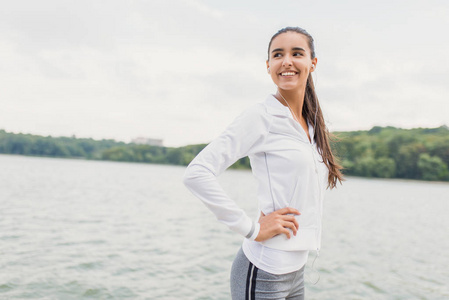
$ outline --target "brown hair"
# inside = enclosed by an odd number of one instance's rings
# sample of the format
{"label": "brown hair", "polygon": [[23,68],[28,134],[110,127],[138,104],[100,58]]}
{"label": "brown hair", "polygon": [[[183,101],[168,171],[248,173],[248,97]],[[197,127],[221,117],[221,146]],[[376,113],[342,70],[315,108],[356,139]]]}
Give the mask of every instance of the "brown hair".
{"label": "brown hair", "polygon": [[[314,137],[323,160],[323,161],[329,170],[328,181],[328,187],[332,188],[336,187],[337,179],[340,183],[344,180],[341,171],[344,168],[338,163],[338,159],[332,152],[330,142],[334,137],[328,130],[325,124],[323,114],[318,99],[311,74],[309,74],[306,85],[305,94],[302,112],[303,117],[315,126],[314,131]],[[285,27],[272,36],[268,48],[268,59],[269,57],[269,51],[273,40],[279,35],[286,32],[295,32],[303,35],[307,37],[309,47],[311,51],[311,59],[315,58],[315,54],[314,41],[311,35],[304,29],[297,27]]]}

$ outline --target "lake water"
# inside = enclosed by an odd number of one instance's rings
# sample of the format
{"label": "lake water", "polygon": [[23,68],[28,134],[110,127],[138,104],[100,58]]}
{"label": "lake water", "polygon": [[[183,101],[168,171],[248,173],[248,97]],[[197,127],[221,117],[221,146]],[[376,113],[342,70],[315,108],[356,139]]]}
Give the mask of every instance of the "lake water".
{"label": "lake water", "polygon": [[[232,261],[243,239],[216,221],[214,216],[181,184],[184,167],[172,166],[0,155],[0,299],[230,299],[229,276]],[[344,185],[326,193],[322,249],[315,265],[322,277],[316,286],[306,282],[306,299],[449,299],[449,217],[449,184],[413,181],[348,178]],[[250,172],[229,170],[220,177],[220,181],[227,192],[252,216],[256,209],[255,193],[256,185]]]}

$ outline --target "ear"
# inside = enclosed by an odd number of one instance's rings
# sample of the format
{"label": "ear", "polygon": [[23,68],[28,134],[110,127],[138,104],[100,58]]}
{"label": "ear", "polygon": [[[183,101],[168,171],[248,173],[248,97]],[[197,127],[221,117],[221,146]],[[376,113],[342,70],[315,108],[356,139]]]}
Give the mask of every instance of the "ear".
{"label": "ear", "polygon": [[267,59],[266,64],[267,68],[267,72],[270,73],[269,65],[269,61]]}
{"label": "ear", "polygon": [[312,65],[310,69],[310,72],[313,72],[316,68],[317,64],[317,60],[316,56],[313,60],[312,58]]}

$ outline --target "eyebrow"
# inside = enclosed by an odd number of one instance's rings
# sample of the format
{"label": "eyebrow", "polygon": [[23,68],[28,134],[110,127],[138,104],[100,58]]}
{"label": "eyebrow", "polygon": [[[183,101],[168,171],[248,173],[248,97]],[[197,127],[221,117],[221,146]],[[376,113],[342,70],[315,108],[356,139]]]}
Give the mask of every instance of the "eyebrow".
{"label": "eyebrow", "polygon": [[[304,51],[305,53],[305,49],[298,47],[293,47],[292,50],[295,51]],[[281,52],[285,50],[282,48],[277,48],[273,50],[272,49],[272,53],[277,52]]]}

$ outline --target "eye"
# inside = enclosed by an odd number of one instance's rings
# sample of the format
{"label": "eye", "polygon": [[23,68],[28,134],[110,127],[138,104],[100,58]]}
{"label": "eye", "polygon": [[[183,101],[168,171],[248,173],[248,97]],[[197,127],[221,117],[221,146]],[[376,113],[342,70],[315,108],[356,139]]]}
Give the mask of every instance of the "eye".
{"label": "eye", "polygon": [[273,58],[281,57],[281,53],[275,53],[273,56]]}
{"label": "eye", "polygon": [[300,52],[296,52],[292,55],[295,56],[302,56],[304,55]]}

